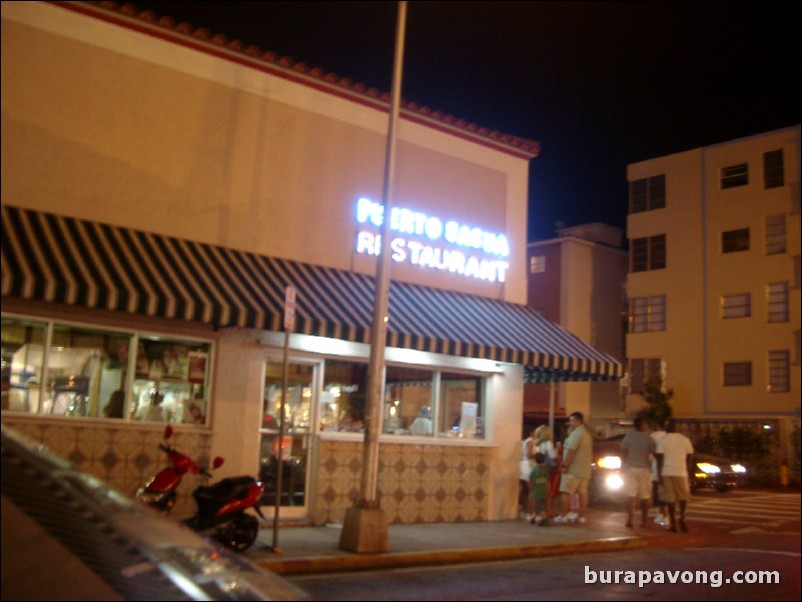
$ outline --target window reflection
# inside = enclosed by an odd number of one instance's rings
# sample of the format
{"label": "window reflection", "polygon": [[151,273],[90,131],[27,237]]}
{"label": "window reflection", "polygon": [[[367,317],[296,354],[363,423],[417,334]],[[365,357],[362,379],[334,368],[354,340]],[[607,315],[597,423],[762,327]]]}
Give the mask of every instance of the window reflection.
{"label": "window reflection", "polygon": [[394,366],[387,366],[386,370],[383,421],[383,432],[401,435],[416,435],[429,436],[433,435],[433,372],[420,369]]}
{"label": "window reflection", "polygon": [[325,364],[323,388],[321,395],[321,407],[320,418],[322,431],[349,432],[364,432],[364,425],[367,384],[367,364],[340,360],[327,360]]}

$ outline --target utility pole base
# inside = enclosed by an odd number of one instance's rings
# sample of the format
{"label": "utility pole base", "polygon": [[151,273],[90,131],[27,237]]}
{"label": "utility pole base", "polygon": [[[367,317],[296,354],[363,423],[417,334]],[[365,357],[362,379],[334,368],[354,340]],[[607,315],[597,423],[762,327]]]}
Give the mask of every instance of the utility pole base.
{"label": "utility pole base", "polygon": [[339,548],[343,550],[360,553],[380,553],[389,551],[388,538],[388,528],[386,516],[383,510],[377,507],[366,508],[354,506],[346,510],[345,518],[339,544]]}

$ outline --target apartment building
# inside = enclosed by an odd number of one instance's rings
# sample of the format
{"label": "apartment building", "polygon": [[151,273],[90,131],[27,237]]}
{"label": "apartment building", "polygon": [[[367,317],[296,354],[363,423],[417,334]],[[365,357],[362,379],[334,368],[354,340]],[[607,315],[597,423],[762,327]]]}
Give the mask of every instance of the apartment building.
{"label": "apartment building", "polygon": [[790,453],[789,433],[799,424],[800,406],[800,125],[629,164],[629,210],[627,228],[630,249],[628,278],[629,312],[626,338],[629,384],[626,409],[631,412],[642,406],[643,383],[658,378],[674,393],[671,402],[675,416],[685,420],[692,435],[714,435],[721,426],[741,424],[778,432],[784,458]]}

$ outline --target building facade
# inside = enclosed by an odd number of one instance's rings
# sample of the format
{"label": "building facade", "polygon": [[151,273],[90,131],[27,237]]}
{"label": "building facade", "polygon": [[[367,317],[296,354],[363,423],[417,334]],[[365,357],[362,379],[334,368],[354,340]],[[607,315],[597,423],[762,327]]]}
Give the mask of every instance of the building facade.
{"label": "building facade", "polygon": [[[627,263],[627,254],[623,247],[623,231],[602,222],[557,229],[555,238],[532,242],[527,245],[528,275],[528,305],[546,318],[557,323],[586,342],[623,362],[625,355],[624,347],[625,329],[621,316],[625,315]],[[572,383],[564,382],[553,385],[525,384],[524,412],[526,424],[544,423],[552,416],[563,417],[573,411],[582,411],[590,425],[599,435],[606,435],[622,418],[622,393],[618,382],[594,382]]]}
{"label": "building facade", "polygon": [[778,432],[781,442],[776,464],[793,456],[789,435],[799,424],[800,400],[800,127],[796,126],[628,165],[627,176],[631,193],[627,229],[631,249],[628,280],[629,310],[627,349],[630,394],[627,407],[634,412],[641,404],[644,381],[659,379],[673,392],[673,411],[701,436],[716,437],[720,426],[744,424]]}
{"label": "building facade", "polygon": [[[389,95],[169,18],[111,3],[29,2],[2,4],[2,270],[3,421],[124,491],[132,492],[165,462],[158,448],[166,421],[175,426],[175,445],[196,458],[226,457],[218,476],[257,473],[268,485],[266,504],[280,503],[283,517],[309,518],[313,524],[338,523],[359,495],[365,414],[380,411],[379,499],[390,523],[510,519],[517,515],[517,459],[524,381],[618,379],[620,363],[526,308],[526,229],[528,165],[539,145],[405,102],[399,123],[395,200],[388,222],[392,259],[384,391],[378,408],[368,407],[366,388],[375,269],[383,220],[382,190]],[[191,512],[192,479],[185,482],[176,512]]]}

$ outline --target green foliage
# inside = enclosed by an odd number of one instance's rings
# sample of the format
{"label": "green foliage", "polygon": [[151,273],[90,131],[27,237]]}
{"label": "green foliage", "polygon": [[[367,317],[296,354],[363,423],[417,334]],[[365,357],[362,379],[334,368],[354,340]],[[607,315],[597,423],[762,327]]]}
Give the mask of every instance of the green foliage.
{"label": "green foliage", "polygon": [[656,425],[662,423],[672,417],[673,413],[672,407],[669,403],[673,396],[673,389],[665,389],[661,378],[644,382],[644,390],[641,395],[647,403],[647,409],[640,414],[647,419],[651,425]]}

